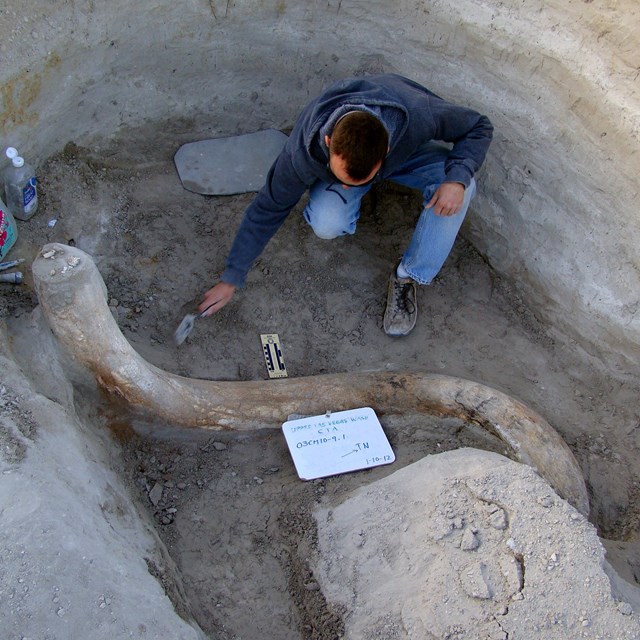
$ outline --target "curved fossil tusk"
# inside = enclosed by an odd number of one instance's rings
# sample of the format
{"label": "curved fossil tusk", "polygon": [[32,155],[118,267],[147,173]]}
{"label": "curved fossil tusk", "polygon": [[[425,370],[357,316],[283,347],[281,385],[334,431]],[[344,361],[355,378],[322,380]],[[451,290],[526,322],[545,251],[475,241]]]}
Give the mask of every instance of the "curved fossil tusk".
{"label": "curved fossil tusk", "polygon": [[77,248],[55,243],[45,246],[33,264],[34,283],[39,300],[54,335],[71,357],[89,369],[103,388],[168,421],[186,426],[212,429],[247,430],[281,426],[284,417],[291,414],[311,415],[323,413],[329,406],[335,411],[371,405],[379,415],[412,412],[455,417],[474,422],[500,438],[515,459],[535,468],[559,494],[586,515],[589,509],[586,486],[578,464],[564,440],[544,419],[520,402],[499,391],[477,383],[447,376],[418,373],[370,373],[325,375],[267,381],[220,382],[187,378],[171,374],[148,363],[134,350],[122,334],[108,307],[106,287],[92,258]]}

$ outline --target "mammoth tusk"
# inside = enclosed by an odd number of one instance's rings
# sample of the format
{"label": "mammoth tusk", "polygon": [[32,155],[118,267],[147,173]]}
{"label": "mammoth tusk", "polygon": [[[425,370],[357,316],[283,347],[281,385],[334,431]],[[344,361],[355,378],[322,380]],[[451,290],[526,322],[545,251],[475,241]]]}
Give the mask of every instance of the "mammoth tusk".
{"label": "mammoth tusk", "polygon": [[268,381],[212,381],[186,378],[166,372],[145,361],[131,346],[122,334],[108,307],[106,286],[91,256],[75,247],[54,243],[45,246],[33,264],[34,283],[40,304],[56,338],[68,354],[91,371],[104,389],[123,398],[134,406],[149,411],[165,420],[185,426],[212,429],[243,430],[279,427],[289,414],[311,415],[323,413],[329,406],[334,411],[370,406],[380,415],[412,412],[455,417],[478,424],[501,440],[516,460],[534,467],[561,496],[586,515],[589,507],[585,482],[575,458],[562,438],[544,419],[520,402],[497,390],[468,380],[433,374],[388,372],[324,375]]}

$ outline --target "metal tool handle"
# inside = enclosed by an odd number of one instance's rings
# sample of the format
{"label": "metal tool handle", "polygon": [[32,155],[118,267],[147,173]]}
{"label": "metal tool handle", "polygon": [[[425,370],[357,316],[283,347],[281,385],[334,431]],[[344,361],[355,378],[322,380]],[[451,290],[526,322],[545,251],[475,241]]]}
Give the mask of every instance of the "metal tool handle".
{"label": "metal tool handle", "polygon": [[23,280],[23,276],[22,272],[18,271],[13,273],[3,274],[5,273],[0,274],[0,282],[5,282],[15,284],[20,284]]}
{"label": "metal tool handle", "polygon": [[213,306],[219,302],[221,301],[219,300],[217,300],[212,303],[201,312],[196,315],[196,319],[202,318],[205,313]]}

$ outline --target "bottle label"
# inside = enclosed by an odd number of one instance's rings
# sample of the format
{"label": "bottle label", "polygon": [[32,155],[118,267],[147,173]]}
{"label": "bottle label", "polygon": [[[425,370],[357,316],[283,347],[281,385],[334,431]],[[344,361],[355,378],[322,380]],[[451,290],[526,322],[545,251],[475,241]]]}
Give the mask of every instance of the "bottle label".
{"label": "bottle label", "polygon": [[37,204],[37,196],[36,177],[34,176],[28,182],[23,189],[23,196],[24,210],[25,214],[29,214],[33,211]]}
{"label": "bottle label", "polygon": [[15,224],[12,224],[12,220],[9,213],[0,208],[0,257],[2,257],[6,254],[16,241],[16,233]]}

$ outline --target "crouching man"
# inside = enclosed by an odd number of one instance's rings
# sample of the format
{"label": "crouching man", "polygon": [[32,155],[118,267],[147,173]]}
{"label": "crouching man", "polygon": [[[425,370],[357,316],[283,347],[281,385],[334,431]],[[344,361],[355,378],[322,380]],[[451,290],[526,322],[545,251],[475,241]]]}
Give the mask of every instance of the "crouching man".
{"label": "crouching man", "polygon": [[362,198],[375,183],[388,180],[420,190],[424,197],[424,206],[409,244],[390,276],[383,326],[389,336],[406,336],[415,326],[417,315],[416,284],[428,285],[438,273],[449,254],[475,191],[474,176],[483,162],[492,138],[493,127],[487,117],[467,108],[448,103],[417,83],[397,75],[381,75],[343,80],[334,84],[304,108],[284,148],[269,171],[265,184],[247,209],[232,246],[220,282],[206,292],[199,308],[206,316],[221,309],[244,283],[248,271],[304,193],[309,189],[309,200],[304,212],[305,219],[320,238],[330,239],[355,232]]}

